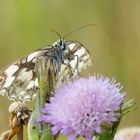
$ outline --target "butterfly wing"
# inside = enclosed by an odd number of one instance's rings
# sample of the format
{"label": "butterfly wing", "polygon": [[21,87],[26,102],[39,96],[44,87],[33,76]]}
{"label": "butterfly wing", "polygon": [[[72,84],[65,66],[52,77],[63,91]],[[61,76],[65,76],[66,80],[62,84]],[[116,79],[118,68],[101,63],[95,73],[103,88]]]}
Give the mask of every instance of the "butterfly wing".
{"label": "butterfly wing", "polygon": [[0,71],[0,93],[1,95],[5,95],[11,100],[20,100],[22,101],[31,100],[35,94],[35,92],[38,86],[38,82],[36,76],[36,72],[35,74],[34,68],[37,57],[41,56],[50,49],[46,47],[43,48],[39,49],[30,54],[26,56],[21,58],[15,62],[11,65]]}
{"label": "butterfly wing", "polygon": [[70,52],[72,52],[72,56],[71,53],[69,57],[70,61],[70,66],[72,67],[73,71],[74,71],[78,70],[79,72],[84,69],[85,69],[92,64],[92,61],[91,56],[89,51],[84,45],[77,41],[71,41],[66,43],[69,45]]}
{"label": "butterfly wing", "polygon": [[[75,75],[79,72],[80,72],[84,69],[85,69],[92,64],[92,61],[91,56],[89,51],[84,45],[77,41],[69,41],[65,43],[68,48],[67,58],[68,60],[68,65],[64,64],[61,65],[61,69],[59,73],[59,80],[60,84],[65,81],[66,77],[71,74],[71,72]],[[69,68],[68,66],[69,64]]]}

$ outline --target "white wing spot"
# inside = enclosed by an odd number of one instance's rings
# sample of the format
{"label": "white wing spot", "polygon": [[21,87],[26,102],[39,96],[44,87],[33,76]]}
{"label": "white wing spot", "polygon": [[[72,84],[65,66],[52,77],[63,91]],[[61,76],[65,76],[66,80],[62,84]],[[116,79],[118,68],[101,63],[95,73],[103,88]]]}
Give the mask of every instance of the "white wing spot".
{"label": "white wing spot", "polygon": [[84,54],[86,54],[86,49],[82,47],[82,48],[76,51],[74,55],[78,55],[78,57],[80,57]]}
{"label": "white wing spot", "polygon": [[27,62],[31,61],[33,58],[37,57],[37,55],[41,52],[37,51],[39,52],[34,52],[29,55],[28,54],[27,61]]}
{"label": "white wing spot", "polygon": [[76,61],[75,59],[71,61],[70,64],[73,69],[75,68],[77,64],[77,59]]}
{"label": "white wing spot", "polygon": [[25,58],[21,60],[21,62],[22,64],[26,63],[26,58]]}
{"label": "white wing spot", "polygon": [[76,44],[75,43],[71,43],[70,45],[69,43],[69,49],[72,50],[73,50]]}
{"label": "white wing spot", "polygon": [[14,81],[15,77],[11,76],[12,77],[7,77],[5,81],[5,83],[3,87],[6,88],[10,87],[11,86],[13,81]]}
{"label": "white wing spot", "polygon": [[34,81],[30,81],[30,82],[27,87],[26,89],[32,89],[34,85]]}
{"label": "white wing spot", "polygon": [[34,83],[35,86],[38,87],[38,80],[37,77]]}
{"label": "white wing spot", "polygon": [[18,70],[19,66],[12,64],[14,65],[9,66],[5,71],[5,73],[8,77],[11,76]]}
{"label": "white wing spot", "polygon": [[27,68],[25,68],[21,70],[18,75],[17,80],[19,80],[24,81],[22,82],[28,81],[32,78],[33,74],[32,71],[27,71],[26,72]]}

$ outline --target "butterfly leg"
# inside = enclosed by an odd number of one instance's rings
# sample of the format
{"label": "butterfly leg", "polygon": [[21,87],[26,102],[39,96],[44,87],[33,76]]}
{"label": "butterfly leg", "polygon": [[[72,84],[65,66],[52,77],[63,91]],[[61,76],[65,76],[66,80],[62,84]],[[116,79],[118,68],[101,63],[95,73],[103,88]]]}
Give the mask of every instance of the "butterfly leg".
{"label": "butterfly leg", "polygon": [[[78,55],[74,55],[74,56],[69,58],[69,61],[74,61],[72,60],[76,59],[75,62],[76,60],[76,64],[77,65],[73,66],[69,63],[65,63],[63,64],[68,66],[66,67],[68,67],[70,72],[70,76],[75,76],[76,75],[80,76],[80,73],[78,67],[80,66],[78,64],[79,60]],[[74,71],[76,67],[76,71],[73,72],[73,69]]]}
{"label": "butterfly leg", "polygon": [[78,69],[79,65],[79,59],[78,55],[74,55],[71,59],[75,59],[76,57],[76,64],[75,68],[76,66],[76,71],[78,76],[82,76],[81,75],[79,71],[79,67]]}
{"label": "butterfly leg", "polygon": [[70,73],[70,77],[73,76],[74,76],[71,65],[68,63],[62,63],[68,67]]}
{"label": "butterfly leg", "polygon": [[79,60],[78,55],[74,55],[75,58],[76,56],[76,61],[77,61],[76,65],[76,69],[79,76],[80,76],[80,73],[78,68],[79,64],[78,65]]}

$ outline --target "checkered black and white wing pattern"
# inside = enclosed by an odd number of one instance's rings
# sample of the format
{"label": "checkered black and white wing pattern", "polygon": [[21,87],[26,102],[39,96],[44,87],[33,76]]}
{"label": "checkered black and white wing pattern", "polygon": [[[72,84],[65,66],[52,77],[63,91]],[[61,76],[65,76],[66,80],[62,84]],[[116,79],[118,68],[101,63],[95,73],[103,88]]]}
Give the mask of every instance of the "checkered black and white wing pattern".
{"label": "checkered black and white wing pattern", "polygon": [[77,75],[77,73],[83,71],[81,70],[85,69],[92,64],[92,61],[91,56],[89,51],[84,45],[77,41],[69,41],[67,42],[66,43],[67,48],[68,46],[68,51],[67,55],[68,63],[70,67],[68,69],[68,66],[64,64],[61,65],[61,69],[59,75],[60,82],[65,80],[65,79],[70,73],[70,68],[72,72],[75,75]]}
{"label": "checkered black and white wing pattern", "polygon": [[30,100],[33,98],[35,92],[38,87],[38,82],[35,71],[34,70],[35,64],[37,57],[41,56],[49,49],[42,48],[32,53],[27,56],[21,58],[11,65],[0,71],[0,93],[1,95],[5,95],[11,100],[15,100],[13,101],[19,100],[23,101]]}
{"label": "checkered black and white wing pattern", "polygon": [[73,71],[75,71],[77,68],[79,72],[84,69],[85,69],[92,64],[92,61],[90,53],[87,48],[83,46],[80,42],[76,41],[72,41],[65,43],[68,44],[70,52],[72,52],[72,55],[70,61],[70,66],[71,66]]}

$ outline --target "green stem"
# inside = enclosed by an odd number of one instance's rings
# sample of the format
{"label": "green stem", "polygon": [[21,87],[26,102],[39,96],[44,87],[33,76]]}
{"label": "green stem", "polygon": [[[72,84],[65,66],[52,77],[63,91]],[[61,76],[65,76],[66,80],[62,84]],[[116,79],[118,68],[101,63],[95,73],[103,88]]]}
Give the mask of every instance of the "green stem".
{"label": "green stem", "polygon": [[[29,135],[30,136],[29,140],[54,140],[53,135],[52,137],[50,125],[46,123],[38,124],[37,125],[36,120],[41,114],[40,109],[44,107],[44,105],[46,102],[46,100],[49,100],[50,96],[51,96],[54,89],[55,83],[55,74],[53,66],[53,62],[50,58],[47,62],[45,60],[41,60],[41,59],[37,61],[36,66],[36,71],[38,79],[39,88],[35,101],[35,108],[32,114],[31,118],[29,122],[28,133],[31,132]],[[34,131],[33,129],[34,127]]]}

